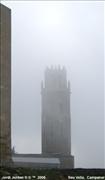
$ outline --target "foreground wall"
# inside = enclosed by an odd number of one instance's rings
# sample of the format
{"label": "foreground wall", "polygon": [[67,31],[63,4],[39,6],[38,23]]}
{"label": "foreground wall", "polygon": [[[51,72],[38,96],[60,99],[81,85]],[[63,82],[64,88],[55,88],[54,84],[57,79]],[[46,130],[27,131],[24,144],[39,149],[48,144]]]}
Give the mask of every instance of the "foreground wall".
{"label": "foreground wall", "polygon": [[0,164],[5,164],[10,161],[11,157],[11,10],[3,5],[1,3],[0,5]]}

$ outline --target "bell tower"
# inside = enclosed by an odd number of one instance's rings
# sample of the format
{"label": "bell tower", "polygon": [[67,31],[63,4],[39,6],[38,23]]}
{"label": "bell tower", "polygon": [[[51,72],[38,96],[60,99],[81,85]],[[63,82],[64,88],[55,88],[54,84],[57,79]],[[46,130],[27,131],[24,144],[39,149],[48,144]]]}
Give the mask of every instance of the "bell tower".
{"label": "bell tower", "polygon": [[52,68],[46,68],[45,73],[45,77],[44,84],[42,83],[41,91],[42,97],[42,154],[49,154],[53,156],[66,157],[70,157],[71,155],[71,125],[70,106],[70,83],[67,79],[66,71],[65,67],[61,68],[60,67],[56,68],[50,67]]}

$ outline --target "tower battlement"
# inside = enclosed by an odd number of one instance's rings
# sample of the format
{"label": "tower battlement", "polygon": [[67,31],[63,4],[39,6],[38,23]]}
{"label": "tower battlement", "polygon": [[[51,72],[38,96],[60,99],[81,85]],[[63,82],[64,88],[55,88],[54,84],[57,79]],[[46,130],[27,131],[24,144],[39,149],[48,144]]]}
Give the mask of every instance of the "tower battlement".
{"label": "tower battlement", "polygon": [[46,70],[44,71],[55,71],[53,72],[57,71],[61,72],[60,71],[64,72],[62,71],[66,72],[66,70],[65,66],[62,66],[62,67],[59,65],[57,66],[46,67]]}
{"label": "tower battlement", "polygon": [[45,77],[44,84],[42,84],[42,87],[49,90],[58,90],[56,89],[61,90],[68,88],[70,91],[70,84],[67,80],[66,68],[63,66],[64,67],[56,66],[51,66],[50,68],[48,67],[46,68],[45,73]]}

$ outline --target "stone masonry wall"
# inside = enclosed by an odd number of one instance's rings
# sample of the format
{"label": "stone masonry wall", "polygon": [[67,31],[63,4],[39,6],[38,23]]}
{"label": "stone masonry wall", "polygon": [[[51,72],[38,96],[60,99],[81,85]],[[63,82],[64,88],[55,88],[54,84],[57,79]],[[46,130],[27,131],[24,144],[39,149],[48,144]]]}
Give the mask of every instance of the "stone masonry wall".
{"label": "stone masonry wall", "polygon": [[11,10],[3,5],[1,3],[0,5],[0,163],[4,163],[9,161],[11,157]]}

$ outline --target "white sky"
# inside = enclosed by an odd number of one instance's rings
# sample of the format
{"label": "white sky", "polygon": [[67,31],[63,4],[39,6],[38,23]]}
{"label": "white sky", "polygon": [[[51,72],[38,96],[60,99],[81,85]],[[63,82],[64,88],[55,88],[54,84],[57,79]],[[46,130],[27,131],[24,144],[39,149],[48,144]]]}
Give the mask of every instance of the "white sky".
{"label": "white sky", "polygon": [[40,2],[32,1],[2,1],[2,3],[11,8],[12,12],[12,145],[16,146],[16,151],[20,153],[41,153],[41,107],[40,100],[41,102],[40,87],[41,81],[44,77],[44,70],[46,66],[57,65],[65,65],[67,72],[69,81],[70,79],[72,92],[71,99],[71,109],[72,131],[72,153],[75,157],[75,163],[76,167],[95,168],[100,168],[104,167],[104,91],[104,19],[105,15],[104,10],[104,2],[85,2],[81,1],[77,2],[66,2],[62,1],[48,2],[38,1]]}

